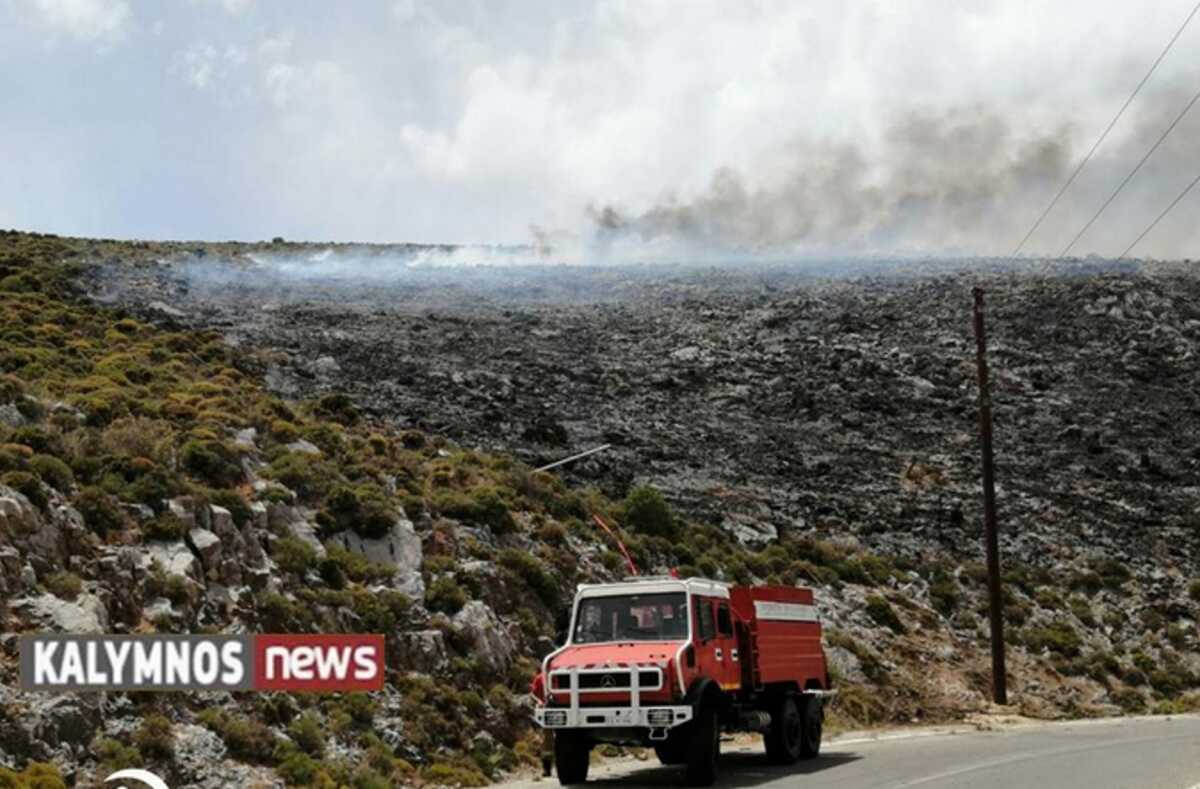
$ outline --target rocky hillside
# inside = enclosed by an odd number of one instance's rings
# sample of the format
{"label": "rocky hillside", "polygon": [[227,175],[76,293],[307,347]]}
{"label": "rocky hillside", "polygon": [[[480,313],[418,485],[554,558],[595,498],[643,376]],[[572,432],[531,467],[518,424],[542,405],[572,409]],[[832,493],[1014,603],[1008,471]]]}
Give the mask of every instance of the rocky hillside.
{"label": "rocky hillside", "polygon": [[[835,712],[841,723],[951,719],[984,707],[987,682],[965,286],[962,274],[834,282],[685,271],[627,282],[606,272],[608,298],[589,303],[577,282],[553,286],[573,297],[515,306],[447,304],[430,314],[421,298],[346,298],[336,287],[300,283],[269,297],[195,278],[190,267],[277,248],[92,241],[0,233],[0,617],[0,786],[89,785],[115,767],[146,764],[181,786],[273,785],[373,787],[484,784],[536,756],[524,691],[575,583],[621,575],[622,561],[587,522],[594,511],[616,519],[640,567],[737,579],[816,585],[842,695]],[[1182,709],[1196,704],[1196,447],[1195,281],[1167,271],[1058,277],[992,275],[999,443],[1013,699],[1026,714],[1052,716]],[[24,694],[15,691],[17,634],[29,630],[132,632],[385,632],[388,643],[388,689],[370,695]],[[529,465],[604,438],[620,446],[562,478]]]}

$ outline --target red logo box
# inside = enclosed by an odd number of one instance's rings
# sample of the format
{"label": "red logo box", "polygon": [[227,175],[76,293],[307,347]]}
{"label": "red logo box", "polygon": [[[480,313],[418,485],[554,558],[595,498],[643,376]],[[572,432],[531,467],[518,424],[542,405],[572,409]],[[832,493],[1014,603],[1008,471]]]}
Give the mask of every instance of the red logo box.
{"label": "red logo box", "polygon": [[263,691],[299,691],[322,692],[375,691],[383,689],[385,677],[385,639],[384,635],[274,634],[256,636],[254,640],[254,688]]}

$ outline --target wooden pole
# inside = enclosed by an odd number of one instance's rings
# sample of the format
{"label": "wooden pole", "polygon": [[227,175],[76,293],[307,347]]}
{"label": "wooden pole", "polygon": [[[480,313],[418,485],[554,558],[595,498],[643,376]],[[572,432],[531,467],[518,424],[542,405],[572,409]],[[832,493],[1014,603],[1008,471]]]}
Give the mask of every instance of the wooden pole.
{"label": "wooden pole", "polygon": [[977,349],[977,375],[979,394],[979,423],[982,457],[982,474],[991,643],[993,700],[1000,705],[1007,705],[1004,632],[1003,627],[1003,603],[999,563],[994,477],[992,421],[990,384],[986,356],[986,341],[984,317],[984,290],[976,286],[973,291],[974,299],[974,329]]}

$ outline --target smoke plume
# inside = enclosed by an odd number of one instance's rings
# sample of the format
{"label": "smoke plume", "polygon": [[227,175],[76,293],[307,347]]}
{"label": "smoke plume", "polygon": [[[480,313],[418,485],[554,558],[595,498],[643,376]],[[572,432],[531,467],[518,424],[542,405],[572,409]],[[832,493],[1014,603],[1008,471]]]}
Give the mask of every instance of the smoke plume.
{"label": "smoke plume", "polygon": [[[1027,129],[995,111],[978,106],[939,112],[910,111],[894,119],[871,145],[798,136],[768,152],[748,171],[720,168],[703,191],[684,197],[669,193],[648,208],[634,211],[612,203],[588,208],[598,248],[608,255],[638,247],[687,254],[850,255],[1006,254],[1011,251],[1068,176],[1085,149],[1077,125],[1065,120],[1044,129]],[[1031,249],[1055,253],[1101,204],[1186,103],[1189,92],[1172,86],[1145,98],[1124,130],[1107,141],[1034,237]],[[1193,130],[1200,118],[1186,119],[1072,252],[1113,254],[1133,238],[1194,174],[1199,162]],[[1164,222],[1138,251],[1182,257],[1193,255],[1198,233],[1193,222]]]}

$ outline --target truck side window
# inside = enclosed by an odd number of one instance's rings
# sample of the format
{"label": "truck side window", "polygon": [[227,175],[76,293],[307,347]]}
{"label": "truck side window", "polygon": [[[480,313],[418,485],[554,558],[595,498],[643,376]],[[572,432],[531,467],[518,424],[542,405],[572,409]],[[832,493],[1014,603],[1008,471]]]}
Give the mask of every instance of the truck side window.
{"label": "truck side window", "polygon": [[717,617],[717,631],[720,636],[725,637],[732,637],[733,631],[729,605],[726,601],[718,604]]}
{"label": "truck side window", "polygon": [[713,609],[711,600],[703,598],[696,598],[696,603],[697,635],[700,641],[705,641],[713,638],[715,629],[713,618]]}

